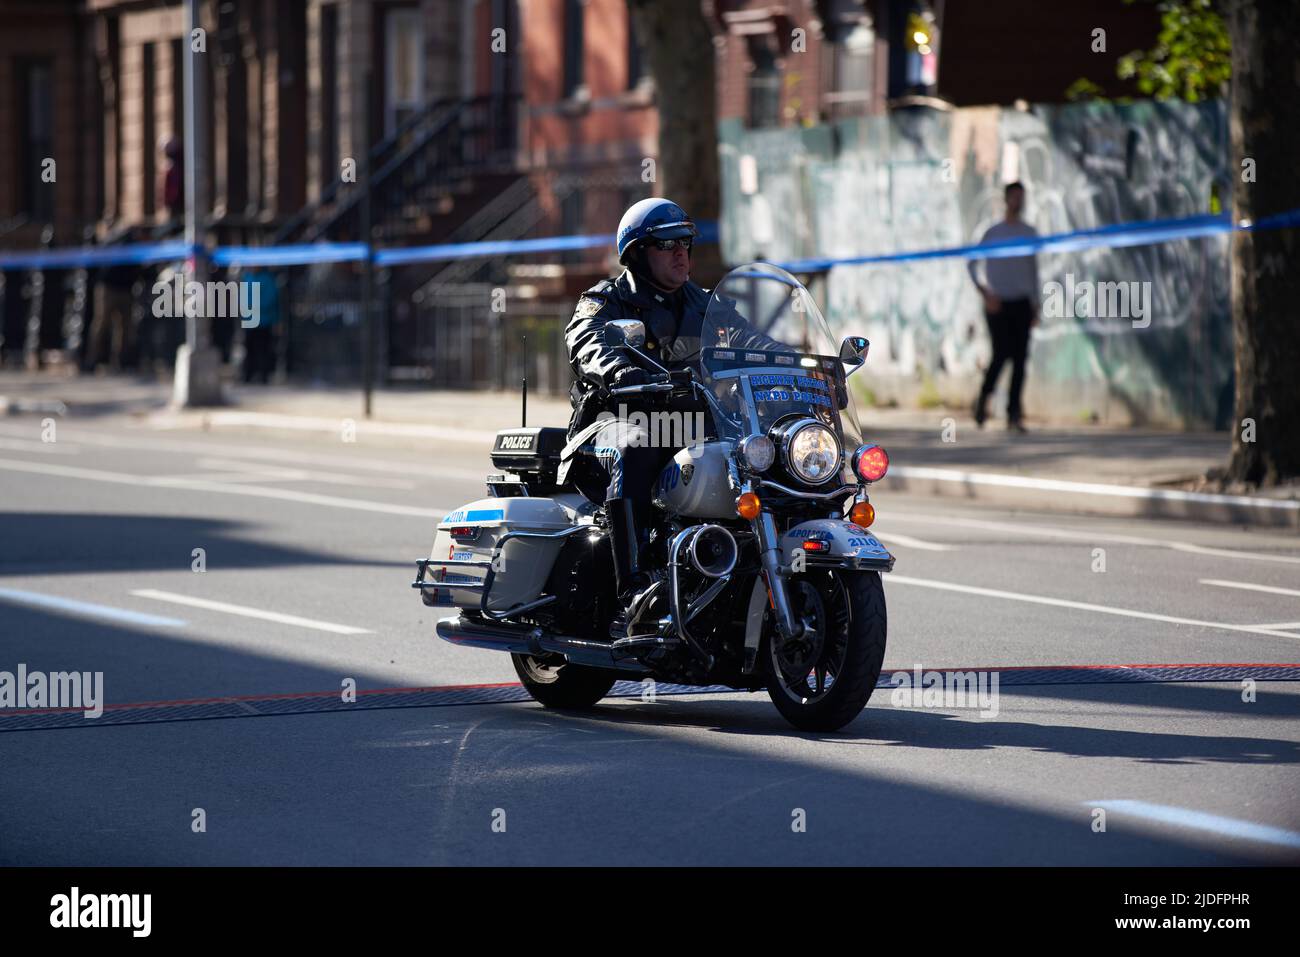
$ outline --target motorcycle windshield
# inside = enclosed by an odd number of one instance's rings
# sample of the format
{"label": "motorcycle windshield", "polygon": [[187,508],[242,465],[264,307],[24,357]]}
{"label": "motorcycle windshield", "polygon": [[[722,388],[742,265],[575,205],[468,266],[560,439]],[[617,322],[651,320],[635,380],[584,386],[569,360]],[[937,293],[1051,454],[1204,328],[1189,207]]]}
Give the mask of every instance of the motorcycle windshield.
{"label": "motorcycle windshield", "polygon": [[814,418],[835,432],[847,454],[861,444],[860,422],[839,355],[839,344],[810,293],[794,276],[773,264],[759,262],[741,266],[728,273],[712,292],[701,331],[698,375],[717,399],[723,415],[717,425],[721,437],[737,439],[752,434],[768,434],[772,427],[788,419]]}

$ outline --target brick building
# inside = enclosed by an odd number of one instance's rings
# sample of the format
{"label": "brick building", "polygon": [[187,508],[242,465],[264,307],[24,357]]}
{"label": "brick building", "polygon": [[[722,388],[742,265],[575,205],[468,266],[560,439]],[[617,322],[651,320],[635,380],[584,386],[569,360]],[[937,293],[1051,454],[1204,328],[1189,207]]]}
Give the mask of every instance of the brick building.
{"label": "brick building", "polygon": [[[1131,4],[1118,0],[837,0],[715,0],[714,9],[719,35],[719,118],[743,120],[749,127],[809,125],[846,116],[878,114],[891,108],[910,105],[953,106],[1061,102],[1073,81],[1086,76],[1113,97],[1131,93],[1114,76],[1118,56],[1151,46],[1158,30],[1159,12],[1153,4]],[[1094,52],[1094,30],[1105,29],[1105,51]]]}
{"label": "brick building", "polygon": [[[468,97],[520,98],[513,116],[514,165],[520,172],[639,171],[641,158],[653,155],[657,129],[651,87],[639,66],[624,0],[407,0],[202,0],[203,51],[195,57],[209,91],[206,168],[211,222],[220,235],[248,237],[294,215],[340,178],[341,163],[392,137],[432,104]],[[188,46],[180,0],[12,0],[0,12],[0,136],[17,147],[0,151],[0,223],[24,216],[31,222],[76,226],[156,225],[167,220],[158,185],[168,163],[159,147],[168,137],[181,137],[182,58]],[[52,189],[39,189],[40,161],[50,154],[61,172]],[[584,219],[573,200],[560,217],[576,228]],[[77,241],[60,229],[59,244]],[[362,78],[370,71],[369,103]]]}
{"label": "brick building", "polygon": [[[642,161],[656,154],[657,122],[653,91],[621,0],[201,0],[206,54],[196,57],[210,90],[207,164],[211,219],[222,241],[260,241],[337,183],[342,163],[393,137],[435,104],[478,96],[508,108],[491,119],[510,128],[496,143],[507,147],[509,170],[532,176],[544,214],[533,231],[581,232],[610,228],[610,216],[651,189],[640,177]],[[985,3],[969,0],[702,0],[718,35],[718,116],[756,126],[811,124],[840,116],[880,113],[919,94],[955,104],[1059,101],[1070,82],[1084,75],[1117,93],[1113,62],[1119,54],[1151,42],[1157,11],[1118,0]],[[0,142],[0,243],[31,246],[45,224],[55,224],[55,244],[75,243],[86,225],[102,234],[124,225],[155,226],[169,219],[159,193],[169,161],[158,146],[181,132],[181,58],[186,48],[181,0],[8,0],[0,14]],[[461,224],[486,197],[460,182],[450,193],[460,215],[415,223],[409,233],[424,241]],[[49,157],[57,163],[57,182],[41,182],[41,162]],[[1092,53],[1092,30],[1107,29],[1107,53]],[[915,34],[918,23],[926,36],[919,53]],[[490,192],[503,184],[489,179],[479,185]],[[586,188],[567,187],[585,176]]]}
{"label": "brick building", "polygon": [[79,0],[12,0],[0,10],[0,198],[0,244],[34,248],[44,239],[61,245],[81,241],[80,227],[95,218],[99,203],[98,179],[94,174],[99,147],[96,130],[95,94],[99,83]]}
{"label": "brick building", "polygon": [[[266,244],[359,239],[363,224],[358,175],[370,165],[372,237],[384,245],[516,239],[533,236],[611,233],[625,207],[657,189],[642,173],[657,151],[656,95],[622,0],[200,0],[201,38],[185,37],[182,0],[6,0],[0,14],[0,249],[136,240],[178,235],[183,57],[192,54],[207,92],[203,185],[209,236],[219,244]],[[1158,15],[1150,5],[1129,6],[1120,0],[1004,0],[700,0],[716,35],[718,118],[752,127],[806,125],[920,104],[1059,100],[1070,82],[1084,75],[1115,92],[1115,56],[1151,42]],[[602,247],[556,254],[414,265],[384,273],[390,364],[421,366],[433,350],[424,333],[431,304],[463,303],[466,317],[480,312],[483,289],[506,288],[518,299],[564,304],[611,268],[610,251]],[[59,302],[87,299],[56,288],[69,277],[51,272],[37,305],[32,281],[9,275],[0,342],[59,342]],[[1107,29],[1108,53],[1091,52],[1092,30]],[[306,316],[319,300],[300,295],[294,301]]]}

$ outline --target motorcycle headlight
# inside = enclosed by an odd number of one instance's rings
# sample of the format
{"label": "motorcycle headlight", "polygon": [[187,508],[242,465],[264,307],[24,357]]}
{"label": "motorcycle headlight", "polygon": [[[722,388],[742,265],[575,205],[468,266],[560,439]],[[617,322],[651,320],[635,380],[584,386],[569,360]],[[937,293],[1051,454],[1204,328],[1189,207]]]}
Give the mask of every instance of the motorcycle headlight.
{"label": "motorcycle headlight", "polygon": [[741,461],[751,470],[759,473],[764,472],[771,467],[775,459],[775,446],[771,439],[764,435],[749,435],[739,443],[738,450]]}
{"label": "motorcycle headlight", "polygon": [[840,472],[841,464],[841,452],[840,445],[834,433],[821,424],[809,423],[792,430],[788,435],[785,444],[785,454],[787,466],[795,477],[809,484],[821,484]]}

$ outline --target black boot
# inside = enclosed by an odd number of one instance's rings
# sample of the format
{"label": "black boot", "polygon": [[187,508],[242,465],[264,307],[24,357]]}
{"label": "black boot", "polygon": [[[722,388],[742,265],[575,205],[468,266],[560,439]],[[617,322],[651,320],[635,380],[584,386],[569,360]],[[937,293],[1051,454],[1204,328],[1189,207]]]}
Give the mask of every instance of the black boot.
{"label": "black boot", "polygon": [[613,637],[622,637],[628,634],[629,623],[634,623],[641,605],[648,598],[655,581],[641,568],[641,550],[636,512],[632,499],[620,498],[606,501],[606,508],[620,612],[611,625],[610,632]]}
{"label": "black boot", "polygon": [[617,498],[606,501],[606,513],[613,556],[616,583],[620,597],[635,589],[641,576],[640,561],[640,545],[633,501],[627,498]]}

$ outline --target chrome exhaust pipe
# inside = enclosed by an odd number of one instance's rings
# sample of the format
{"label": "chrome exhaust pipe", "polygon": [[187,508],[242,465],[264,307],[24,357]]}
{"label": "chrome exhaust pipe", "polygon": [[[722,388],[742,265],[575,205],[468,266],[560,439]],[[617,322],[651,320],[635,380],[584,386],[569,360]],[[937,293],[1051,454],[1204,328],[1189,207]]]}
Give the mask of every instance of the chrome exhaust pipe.
{"label": "chrome exhaust pipe", "polygon": [[738,546],[732,534],[724,527],[714,524],[700,525],[692,530],[686,546],[688,558],[695,569],[701,574],[710,578],[722,578],[728,576],[734,568],[738,557]]}
{"label": "chrome exhaust pipe", "polygon": [[550,633],[539,627],[505,623],[486,623],[458,616],[440,619],[434,628],[438,637],[454,644],[535,656],[559,654],[571,663],[595,667],[641,673],[646,673],[644,667],[636,662],[613,657],[611,644]]}

